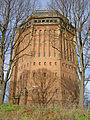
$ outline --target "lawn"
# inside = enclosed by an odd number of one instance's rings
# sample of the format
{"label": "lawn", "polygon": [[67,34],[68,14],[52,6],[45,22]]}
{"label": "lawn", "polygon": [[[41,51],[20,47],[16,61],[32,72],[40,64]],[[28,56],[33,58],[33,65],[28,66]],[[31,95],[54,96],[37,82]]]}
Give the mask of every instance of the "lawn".
{"label": "lawn", "polygon": [[23,106],[8,104],[2,104],[4,105],[0,105],[0,120],[90,120],[90,110],[60,110],[60,108],[45,108],[38,106],[32,106],[26,107],[28,106]]}

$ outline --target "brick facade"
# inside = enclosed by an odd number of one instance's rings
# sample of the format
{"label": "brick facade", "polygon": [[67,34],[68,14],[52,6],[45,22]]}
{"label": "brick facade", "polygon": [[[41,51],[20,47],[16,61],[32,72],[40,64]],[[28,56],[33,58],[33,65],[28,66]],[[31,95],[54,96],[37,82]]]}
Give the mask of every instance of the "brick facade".
{"label": "brick facade", "polygon": [[[20,99],[19,104],[21,105],[25,104],[30,105],[32,104],[32,97],[31,99],[32,90],[36,88],[34,81],[33,82],[33,77],[36,71],[44,69],[52,74],[54,74],[54,77],[57,78],[57,83],[56,81],[54,85],[52,85],[52,89],[55,89],[56,92],[52,100],[51,104],[48,105],[51,106],[56,106],[58,105],[63,106],[67,106],[68,99],[71,102],[73,102],[73,98],[77,100],[78,96],[78,84],[76,76],[75,55],[75,44],[74,29],[72,25],[69,25],[68,20],[65,19],[61,14],[56,11],[51,11],[48,10],[44,11],[36,11],[29,17],[25,20],[21,26],[20,25],[19,31],[16,35],[16,39],[22,30],[23,31],[24,31],[19,40],[18,40],[20,43],[14,52],[14,55],[19,51],[25,48],[26,46],[26,49],[22,51],[19,55],[14,67],[13,72],[10,83],[10,98],[18,96],[20,96]],[[67,37],[68,35],[69,39]]]}

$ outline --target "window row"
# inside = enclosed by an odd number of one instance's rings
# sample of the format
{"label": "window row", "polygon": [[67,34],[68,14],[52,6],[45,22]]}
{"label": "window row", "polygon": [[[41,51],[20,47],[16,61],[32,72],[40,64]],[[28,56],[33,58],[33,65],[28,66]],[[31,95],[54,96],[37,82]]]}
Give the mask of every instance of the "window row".
{"label": "window row", "polygon": [[[43,43],[42,42],[46,43],[47,41],[47,39],[41,40],[43,39],[39,39],[39,43]],[[52,42],[56,43],[56,39],[52,40],[53,39],[49,39],[50,44]],[[37,38],[35,38],[34,43],[37,43]]]}
{"label": "window row", "polygon": [[[49,62],[50,67],[52,64],[52,62]],[[36,65],[36,62],[33,62],[33,65]],[[44,65],[48,64],[46,63],[48,62],[44,62]],[[55,65],[57,65],[57,62],[54,62]],[[41,62],[37,63],[40,65],[41,65]]]}
{"label": "window row", "polygon": [[[36,75],[35,71],[34,73],[33,71],[33,77],[37,76]],[[43,73],[43,76],[46,77],[48,75],[45,73]],[[57,76],[57,72],[55,72],[55,76]]]}
{"label": "window row", "polygon": [[[50,59],[52,56],[52,54],[50,52],[49,55]],[[57,57],[57,55],[58,54],[54,53],[54,57]],[[44,55],[42,57],[46,57],[47,56],[45,52]],[[41,57],[41,52],[40,54],[39,52],[38,57]],[[36,57],[36,53],[35,54],[34,52],[33,57]]]}
{"label": "window row", "polygon": [[57,23],[58,22],[57,19],[52,19],[54,20],[50,19],[37,19],[39,20],[34,20],[35,23],[46,23],[44,22],[49,23],[47,22],[52,23],[52,22]]}
{"label": "window row", "polygon": [[[49,34],[50,34],[54,32],[54,34],[56,34],[56,30],[49,30]],[[42,34],[42,30],[39,30],[39,34],[41,35]],[[44,30],[44,34],[46,35],[48,31]],[[35,34],[37,34],[37,30],[35,30]]]}

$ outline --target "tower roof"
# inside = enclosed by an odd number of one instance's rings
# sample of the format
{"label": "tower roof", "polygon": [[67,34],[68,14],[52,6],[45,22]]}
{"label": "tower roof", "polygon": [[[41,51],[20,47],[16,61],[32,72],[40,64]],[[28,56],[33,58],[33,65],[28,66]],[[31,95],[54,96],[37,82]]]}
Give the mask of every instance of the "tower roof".
{"label": "tower roof", "polygon": [[33,12],[24,22],[26,22],[30,19],[41,18],[60,18],[64,20],[62,21],[66,21],[69,22],[67,18],[66,18],[56,10],[37,10]]}

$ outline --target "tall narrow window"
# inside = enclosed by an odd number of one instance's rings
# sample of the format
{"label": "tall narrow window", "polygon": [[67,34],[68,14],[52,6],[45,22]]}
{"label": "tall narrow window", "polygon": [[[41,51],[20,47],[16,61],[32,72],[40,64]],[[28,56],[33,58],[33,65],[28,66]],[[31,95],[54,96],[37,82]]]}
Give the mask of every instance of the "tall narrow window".
{"label": "tall narrow window", "polygon": [[50,39],[49,41],[51,44],[52,40],[52,39]]}
{"label": "tall narrow window", "polygon": [[40,34],[41,36],[42,32],[40,29]]}
{"label": "tall narrow window", "polygon": [[33,57],[36,57],[35,51]]}
{"label": "tall narrow window", "polygon": [[41,38],[40,40],[40,44],[42,42]]}
{"label": "tall narrow window", "polygon": [[46,43],[46,39],[44,39],[44,43]]}
{"label": "tall narrow window", "polygon": [[46,57],[46,53],[44,53],[44,57]]}
{"label": "tall narrow window", "polygon": [[44,34],[46,35],[46,30],[44,30]]}
{"label": "tall narrow window", "polygon": [[37,34],[37,30],[35,30],[35,34]]}
{"label": "tall narrow window", "polygon": [[33,77],[35,77],[35,71],[33,74]]}
{"label": "tall narrow window", "polygon": [[56,39],[54,39],[54,43],[56,43]]}
{"label": "tall narrow window", "polygon": [[41,57],[41,53],[39,53],[39,57]]}
{"label": "tall narrow window", "polygon": [[35,43],[37,43],[37,39],[35,37]]}
{"label": "tall narrow window", "polygon": [[49,30],[49,34],[51,34],[51,30]]}
{"label": "tall narrow window", "polygon": [[54,30],[54,34],[56,34],[56,30]]}
{"label": "tall narrow window", "polygon": [[54,57],[56,57],[56,53],[54,53]]}
{"label": "tall narrow window", "polygon": [[51,58],[51,53],[49,53],[49,57]]}

